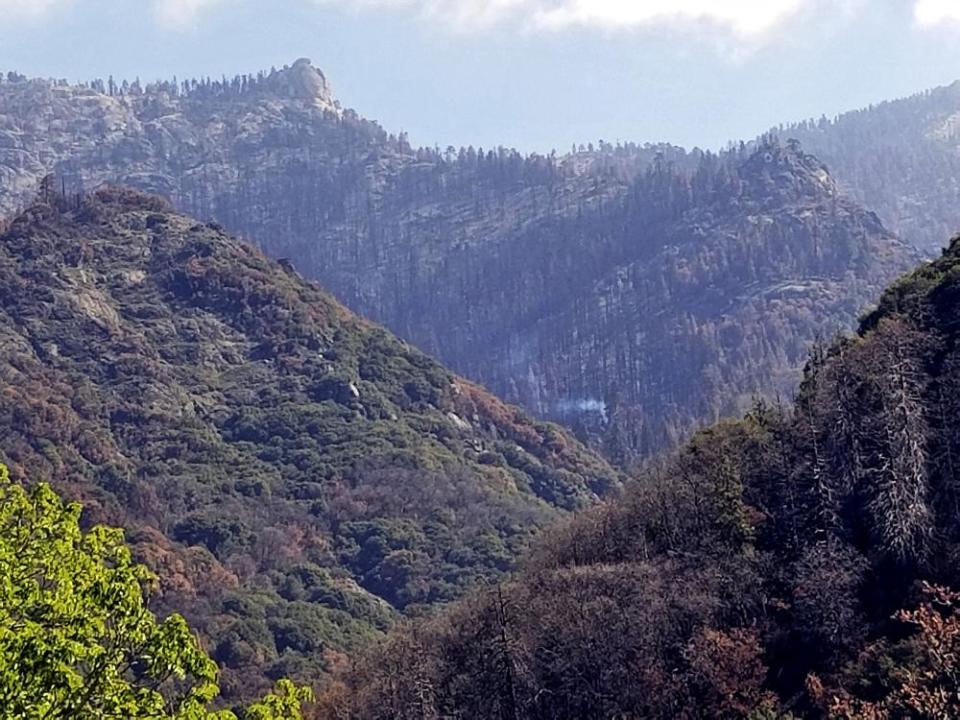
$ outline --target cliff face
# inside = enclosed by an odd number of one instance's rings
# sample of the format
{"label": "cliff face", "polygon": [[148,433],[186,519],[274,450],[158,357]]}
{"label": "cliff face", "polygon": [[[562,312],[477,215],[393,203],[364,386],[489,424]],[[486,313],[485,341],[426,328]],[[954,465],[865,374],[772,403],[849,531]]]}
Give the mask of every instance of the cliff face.
{"label": "cliff face", "polygon": [[798,149],[772,145],[715,156],[657,147],[588,151],[564,157],[521,156],[508,150],[418,150],[334,103],[323,75],[302,60],[292,67],[266,75],[220,83],[162,84],[150,87],[84,89],[31,80],[0,84],[0,163],[8,175],[0,190],[0,204],[8,210],[23,202],[46,172],[55,170],[68,190],[112,180],[160,193],[188,212],[217,221],[324,284],[351,308],[380,322],[465,375],[542,416],[562,420],[626,458],[665,446],[705,420],[740,409],[759,388],[789,389],[812,339],[847,326],[881,286],[914,259],[871,215],[842,197],[822,166]]}
{"label": "cliff face", "polygon": [[75,204],[56,200],[34,204],[0,235],[0,458],[18,479],[50,480],[71,499],[83,499],[89,521],[124,525],[138,551],[162,579],[162,602],[186,609],[227,671],[227,693],[249,695],[276,674],[315,680],[335,657],[388,627],[398,611],[450,600],[476,582],[491,579],[509,567],[537,529],[566,510],[591,504],[620,481],[608,465],[555,426],[534,422],[380,328],[358,318],[314,285],[215,228],[175,214],[158,198],[122,191],[104,191]]}

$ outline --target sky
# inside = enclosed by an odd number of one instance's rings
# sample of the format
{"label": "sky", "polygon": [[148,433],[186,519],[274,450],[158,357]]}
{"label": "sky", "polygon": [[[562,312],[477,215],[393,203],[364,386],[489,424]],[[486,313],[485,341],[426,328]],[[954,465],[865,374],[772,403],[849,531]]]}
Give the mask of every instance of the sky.
{"label": "sky", "polygon": [[598,141],[671,142],[688,147],[719,148],[729,141],[751,138],[777,124],[852,109],[960,80],[960,0],[0,0],[0,70],[79,81],[100,77],[159,79],[230,75],[285,65],[306,56],[325,72],[340,103],[423,145],[513,146],[525,151],[568,150],[572,144]]}

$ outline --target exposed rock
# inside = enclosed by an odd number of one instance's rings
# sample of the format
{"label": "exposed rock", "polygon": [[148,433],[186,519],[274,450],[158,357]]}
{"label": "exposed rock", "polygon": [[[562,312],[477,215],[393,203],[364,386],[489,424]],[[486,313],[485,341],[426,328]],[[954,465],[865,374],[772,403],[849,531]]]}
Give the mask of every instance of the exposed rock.
{"label": "exposed rock", "polygon": [[325,75],[318,69],[314,67],[309,59],[300,58],[290,67],[271,75],[268,80],[268,86],[269,90],[283,97],[314,101],[322,107],[333,108],[333,98]]}
{"label": "exposed rock", "polygon": [[784,138],[795,138],[826,163],[849,195],[878,213],[888,227],[931,258],[938,253],[945,241],[960,230],[960,98],[960,80],[952,84],[906,98],[843,114],[831,120],[827,118],[779,128],[772,131]]}

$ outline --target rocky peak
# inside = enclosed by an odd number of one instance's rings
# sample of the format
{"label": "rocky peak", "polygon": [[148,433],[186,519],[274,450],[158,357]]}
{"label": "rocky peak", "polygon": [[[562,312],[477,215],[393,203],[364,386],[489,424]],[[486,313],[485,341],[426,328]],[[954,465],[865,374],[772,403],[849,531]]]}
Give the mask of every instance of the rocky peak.
{"label": "rocky peak", "polygon": [[789,141],[784,144],[775,139],[761,143],[740,168],[741,179],[754,189],[758,197],[764,197],[770,200],[794,199],[805,196],[837,195],[837,187],[826,166],[814,156],[804,152],[796,141]]}
{"label": "rocky peak", "polygon": [[282,70],[274,71],[267,79],[267,87],[270,91],[287,98],[312,101],[325,106],[334,107],[334,101],[329,84],[323,72],[313,66],[311,60],[303,57],[294,62],[292,66],[285,66]]}

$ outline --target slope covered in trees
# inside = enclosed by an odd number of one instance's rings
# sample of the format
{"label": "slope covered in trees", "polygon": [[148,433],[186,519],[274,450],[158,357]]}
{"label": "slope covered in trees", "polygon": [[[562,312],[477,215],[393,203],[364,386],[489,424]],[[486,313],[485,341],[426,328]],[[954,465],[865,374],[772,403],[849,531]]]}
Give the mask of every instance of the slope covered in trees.
{"label": "slope covered in trees", "polygon": [[[692,174],[677,170],[661,158],[630,182],[622,201],[601,203],[571,219],[551,221],[520,232],[491,249],[492,242],[459,253],[437,269],[418,300],[415,289],[401,302],[424,328],[410,327],[410,336],[427,338],[427,323],[447,328],[442,337],[456,355],[458,366],[542,415],[557,417],[574,426],[590,421],[583,411],[592,408],[603,446],[613,457],[628,458],[673,445],[701,423],[743,412],[756,395],[789,395],[795,387],[807,351],[816,337],[845,329],[885,283],[907,268],[911,253],[883,228],[875,216],[841,196],[822,164],[797,147],[768,143],[755,150],[702,156]],[[447,297],[437,318],[413,311],[428,305],[428,295]],[[475,305],[455,301],[458,293],[485,299]]]}
{"label": "slope covered in trees", "polygon": [[162,578],[161,606],[180,609],[213,644],[212,655],[224,668],[224,692],[249,695],[282,675],[313,681],[347,651],[387,628],[399,612],[449,600],[477,581],[490,579],[507,569],[538,527],[568,510],[588,505],[620,482],[612,468],[555,426],[536,423],[380,328],[361,320],[290,269],[212,226],[172,213],[163,199],[115,189],[66,200],[45,188],[45,195],[0,233],[0,455],[16,479],[43,479],[85,505],[87,521],[125,525],[137,554]]}
{"label": "slope covered in trees", "polygon": [[793,410],[762,403],[741,421],[726,421],[701,432],[672,456],[651,466],[616,499],[566,523],[543,539],[518,578],[476,595],[439,618],[400,630],[326,693],[326,717],[344,719],[469,717],[474,719],[693,718],[950,718],[960,716],[960,595],[947,588],[960,588],[960,521],[956,463],[960,446],[956,419],[960,401],[960,237],[941,258],[894,283],[854,336],[813,351]]}
{"label": "slope covered in trees", "polygon": [[756,391],[791,392],[807,349],[817,334],[851,326],[858,312],[894,276],[914,263],[910,254],[868,213],[843,197],[820,163],[797,148],[772,144],[715,155],[665,146],[597,145],[564,156],[522,155],[508,149],[417,149],[334,102],[324,76],[304,60],[269,74],[218,81],[121,85],[110,82],[81,87],[11,76],[0,88],[0,207],[15,208],[50,170],[69,191],[111,180],[163,194],[179,208],[253,239],[270,255],[289,258],[306,276],[319,280],[343,302],[534,414],[574,425],[624,459],[669,445],[706,420],[741,411]]}
{"label": "slope covered in trees", "polygon": [[899,100],[881,103],[861,110],[843,114],[831,120],[825,118],[778,128],[775,132],[783,138],[795,138],[825,162],[840,181],[845,191],[878,214],[889,228],[931,257],[939,251],[944,241],[960,228],[960,86],[959,82]]}

